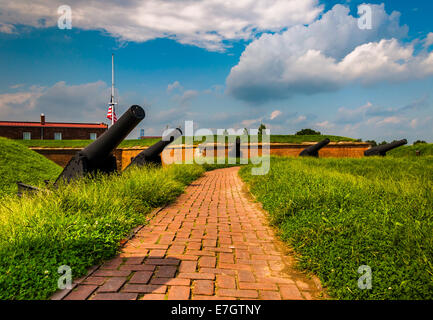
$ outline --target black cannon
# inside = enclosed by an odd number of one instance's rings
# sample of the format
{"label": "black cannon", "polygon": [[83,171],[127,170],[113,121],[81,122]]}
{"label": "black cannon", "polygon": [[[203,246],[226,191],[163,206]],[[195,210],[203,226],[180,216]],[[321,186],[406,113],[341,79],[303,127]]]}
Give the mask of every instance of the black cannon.
{"label": "black cannon", "polygon": [[131,163],[127,167],[126,169],[134,165],[138,166],[142,166],[147,163],[151,163],[159,165],[162,163],[160,155],[164,148],[175,140],[183,134],[180,128],[176,128],[171,131],[167,134],[163,136],[161,140],[140,153],[135,157],[131,159]]}
{"label": "black cannon", "polygon": [[112,153],[115,149],[137,125],[145,116],[144,110],[139,105],[133,105],[120,117],[118,121],[114,124],[96,140],[75,155],[68,163],[54,184],[57,184],[59,180],[69,181],[82,176],[88,173],[103,172],[108,174],[117,170],[116,158]]}
{"label": "black cannon", "polygon": [[319,157],[318,151],[330,143],[330,140],[327,138],[323,140],[314,145],[308,147],[303,150],[299,155],[300,156],[306,156]]}
{"label": "black cannon", "polygon": [[407,140],[403,138],[403,140],[393,142],[388,144],[376,146],[369,149],[364,152],[365,157],[372,156],[386,156],[386,153],[391,150],[404,145],[407,144]]}
{"label": "black cannon", "polygon": [[241,141],[240,137],[236,137],[236,140],[231,150],[229,151],[228,156],[234,158],[240,158],[241,156]]}

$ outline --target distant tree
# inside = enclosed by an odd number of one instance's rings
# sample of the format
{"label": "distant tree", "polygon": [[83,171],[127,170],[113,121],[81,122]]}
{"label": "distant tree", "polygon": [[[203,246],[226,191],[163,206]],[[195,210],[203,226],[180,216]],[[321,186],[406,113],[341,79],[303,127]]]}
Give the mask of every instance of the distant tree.
{"label": "distant tree", "polygon": [[228,132],[226,128],[223,132],[223,135],[226,136],[228,135]]}
{"label": "distant tree", "polygon": [[248,133],[248,129],[246,128],[244,128],[243,134],[246,135],[250,134]]}
{"label": "distant tree", "polygon": [[386,141],[383,141],[377,145],[384,145],[389,143]]}
{"label": "distant tree", "polygon": [[366,142],[371,144],[373,148],[374,147],[377,146],[377,142],[374,140],[367,140]]}
{"label": "distant tree", "polygon": [[422,140],[418,140],[414,142],[413,145],[422,144],[426,144],[427,142]]}
{"label": "distant tree", "polygon": [[317,131],[315,131],[311,129],[303,129],[299,131],[295,134],[298,135],[321,135],[321,133]]}
{"label": "distant tree", "polygon": [[258,129],[258,135],[262,135],[263,134],[263,130],[266,130],[266,126],[262,123],[261,123]]}

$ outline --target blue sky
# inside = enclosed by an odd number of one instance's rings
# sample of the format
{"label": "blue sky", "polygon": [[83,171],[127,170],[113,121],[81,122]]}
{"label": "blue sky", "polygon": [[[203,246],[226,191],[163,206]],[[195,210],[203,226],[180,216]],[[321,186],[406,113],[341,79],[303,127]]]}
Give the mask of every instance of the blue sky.
{"label": "blue sky", "polygon": [[[107,122],[106,113],[111,77],[111,53],[115,54],[117,88],[119,96],[118,116],[132,104],[143,105],[148,115],[130,137],[135,138],[142,127],[148,135],[159,135],[166,126],[182,125],[184,120],[193,120],[197,128],[257,128],[262,121],[276,134],[291,134],[302,128],[309,127],[327,133],[365,139],[388,140],[407,138],[411,141],[419,139],[433,141],[432,116],[433,55],[430,50],[433,40],[433,22],[429,17],[433,4],[428,1],[369,1],[373,9],[372,30],[360,30],[356,24],[358,18],[357,7],[366,1],[269,0],[257,1],[244,0],[236,2],[238,7],[223,6],[217,0],[195,1],[179,1],[170,6],[162,6],[162,0],[134,1],[109,1],[89,4],[85,1],[61,2],[54,0],[32,1],[33,9],[22,0],[22,6],[5,1],[0,3],[0,120],[36,120],[41,112],[45,113],[48,121]],[[72,8],[72,30],[62,30],[57,27],[57,7],[66,3]]]}

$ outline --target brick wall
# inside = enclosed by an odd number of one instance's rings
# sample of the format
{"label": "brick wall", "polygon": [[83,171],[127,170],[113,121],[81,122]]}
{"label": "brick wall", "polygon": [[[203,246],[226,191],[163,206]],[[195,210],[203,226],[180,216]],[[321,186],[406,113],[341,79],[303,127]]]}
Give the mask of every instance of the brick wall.
{"label": "brick wall", "polygon": [[12,127],[0,126],[0,136],[12,139],[23,139],[23,132],[31,132],[31,139],[41,139],[42,133],[44,134],[42,139],[49,140],[54,140],[54,132],[62,132],[62,140],[86,140],[90,139],[90,133],[96,133],[98,137],[108,129],[102,128],[60,128],[46,127],[42,128],[34,127]]}

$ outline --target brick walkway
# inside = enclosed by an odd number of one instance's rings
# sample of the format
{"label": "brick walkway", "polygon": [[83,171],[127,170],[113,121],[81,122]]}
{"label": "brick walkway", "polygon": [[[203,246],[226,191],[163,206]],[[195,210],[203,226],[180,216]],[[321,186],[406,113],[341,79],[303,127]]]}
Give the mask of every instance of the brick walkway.
{"label": "brick walkway", "polygon": [[88,276],[75,282],[74,290],[58,292],[52,299],[231,299],[315,299],[322,293],[318,279],[310,279],[293,269],[293,258],[282,243],[275,238],[273,230],[268,224],[266,216],[256,203],[250,200],[243,189],[243,184],[237,174],[239,168],[228,168],[210,171],[187,188],[185,194],[181,195],[175,203],[164,208],[153,217],[149,224],[141,228],[132,239],[127,242],[119,256],[90,271]]}

